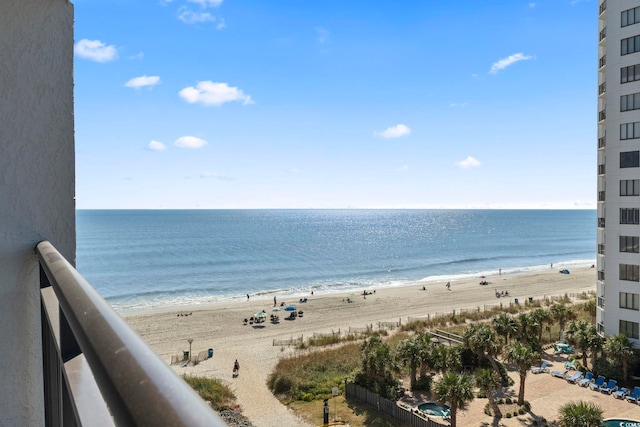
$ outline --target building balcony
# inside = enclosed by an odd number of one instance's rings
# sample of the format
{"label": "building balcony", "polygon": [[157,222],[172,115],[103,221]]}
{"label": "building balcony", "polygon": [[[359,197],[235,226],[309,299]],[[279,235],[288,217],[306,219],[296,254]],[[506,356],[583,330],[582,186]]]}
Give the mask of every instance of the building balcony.
{"label": "building balcony", "polygon": [[598,148],[605,148],[606,146],[606,136],[603,136],[598,138]]}
{"label": "building balcony", "polygon": [[601,84],[600,83],[598,90],[599,95],[602,95],[606,93],[606,82]]}
{"label": "building balcony", "polygon": [[603,46],[606,44],[606,27],[602,29],[599,34],[599,43],[602,47]]}
{"label": "building balcony", "polygon": [[606,64],[606,55],[603,55],[603,56],[599,58],[599,69],[603,68]]}
{"label": "building balcony", "polygon": [[44,380],[44,405],[46,426],[117,425],[226,426],[220,417],[180,378],[146,344],[50,243],[45,241],[37,244],[36,251],[40,261],[40,275]]}
{"label": "building balcony", "polygon": [[598,121],[601,121],[606,120],[606,110],[602,110],[598,112]]}
{"label": "building balcony", "polygon": [[605,14],[607,9],[607,4],[606,0],[604,0],[599,6],[599,13],[600,18],[602,19],[605,17],[600,16],[601,15]]}

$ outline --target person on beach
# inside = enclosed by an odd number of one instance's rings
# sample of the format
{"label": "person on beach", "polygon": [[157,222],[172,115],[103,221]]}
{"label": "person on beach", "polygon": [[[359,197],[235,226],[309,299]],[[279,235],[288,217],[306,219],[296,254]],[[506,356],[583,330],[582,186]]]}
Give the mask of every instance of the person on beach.
{"label": "person on beach", "polygon": [[449,291],[451,286],[450,283],[450,282],[447,282],[446,286]]}
{"label": "person on beach", "polygon": [[236,377],[239,373],[239,363],[237,359],[236,359],[234,363],[233,373]]}
{"label": "person on beach", "polygon": [[247,300],[251,299],[250,298],[249,294],[245,295],[247,296]]}
{"label": "person on beach", "polygon": [[274,307],[278,306],[277,305],[277,300],[275,295],[274,297]]}

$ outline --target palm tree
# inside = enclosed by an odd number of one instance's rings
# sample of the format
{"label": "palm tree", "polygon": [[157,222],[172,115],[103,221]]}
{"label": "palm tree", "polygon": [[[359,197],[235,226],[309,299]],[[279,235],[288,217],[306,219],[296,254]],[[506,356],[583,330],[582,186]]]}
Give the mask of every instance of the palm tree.
{"label": "palm tree", "polygon": [[540,359],[540,354],[532,350],[530,346],[517,342],[507,348],[506,354],[506,358],[517,366],[520,378],[520,383],[518,397],[518,405],[524,405],[525,383],[527,373],[533,362]]}
{"label": "palm tree", "polygon": [[493,327],[497,334],[504,337],[505,343],[508,345],[512,336],[516,335],[518,330],[517,325],[513,317],[505,313],[503,313],[493,318],[492,323]]}
{"label": "palm tree", "polygon": [[409,365],[410,389],[414,391],[417,380],[416,376],[418,365],[421,361],[422,345],[422,341],[420,335],[415,335],[400,342],[397,347],[397,357],[400,362],[406,365]]}
{"label": "palm tree", "polygon": [[541,308],[537,308],[531,311],[530,316],[538,326],[538,341],[542,344],[542,335],[545,325],[551,322],[553,318],[552,318],[551,314],[548,310]]}
{"label": "palm tree", "polygon": [[592,323],[595,323],[596,319],[596,311],[597,307],[596,300],[592,299],[585,303],[581,306],[581,310],[589,314],[590,314]]}
{"label": "palm tree", "polygon": [[596,404],[580,401],[578,402],[570,402],[562,406],[559,411],[560,417],[560,426],[565,427],[600,427],[603,423],[603,410]]}
{"label": "palm tree", "polygon": [[536,340],[539,334],[540,326],[532,315],[527,313],[520,313],[516,318],[516,323],[518,328],[517,337],[518,341],[522,343],[532,343],[536,342],[540,343],[541,342]]}
{"label": "palm tree", "polygon": [[498,372],[498,367],[495,358],[500,352],[501,347],[499,344],[497,336],[494,330],[487,325],[483,324],[472,324],[465,330],[464,339],[466,346],[481,359],[485,359],[489,361],[494,370]]}
{"label": "palm tree", "polygon": [[434,393],[441,402],[449,402],[451,410],[451,427],[457,427],[456,421],[458,409],[465,409],[468,403],[472,401],[474,397],[473,392],[473,383],[471,377],[467,374],[459,374],[450,371],[445,373],[439,381],[435,383]]}
{"label": "palm tree", "polygon": [[433,355],[435,346],[439,344],[431,339],[431,335],[425,332],[425,333],[419,335],[421,343],[420,360],[420,377],[426,377],[428,368],[433,368]]}
{"label": "palm tree", "polygon": [[432,366],[437,372],[458,371],[461,369],[460,346],[449,347],[439,343],[433,348],[432,357]]}
{"label": "palm tree", "polygon": [[382,341],[380,337],[371,337],[363,342],[361,346],[362,360],[362,368],[360,373],[357,378],[357,383],[369,389],[386,398],[392,397],[394,393],[394,388],[397,384],[397,381],[391,372],[394,368],[390,346]]}
{"label": "palm tree", "polygon": [[553,319],[557,321],[559,325],[560,330],[559,335],[559,341],[564,342],[563,335],[565,326],[567,321],[574,320],[576,317],[576,315],[572,308],[567,306],[564,302],[558,302],[551,306],[550,310],[552,315]]}
{"label": "palm tree", "polygon": [[615,361],[622,360],[623,380],[627,382],[628,376],[628,368],[629,360],[634,353],[632,345],[625,334],[620,334],[608,337],[605,346],[605,351],[608,359]]}
{"label": "palm tree", "polygon": [[502,415],[498,405],[493,394],[494,391],[500,388],[502,381],[499,374],[495,371],[490,369],[477,369],[474,374],[474,381],[476,386],[484,391],[489,401],[494,417],[500,418]]}
{"label": "palm tree", "polygon": [[595,325],[585,320],[572,321],[567,325],[566,337],[570,344],[571,344],[578,348],[582,353],[582,364],[586,369],[587,365],[587,353],[594,345],[594,343],[598,341],[596,337],[600,337],[597,333]]}

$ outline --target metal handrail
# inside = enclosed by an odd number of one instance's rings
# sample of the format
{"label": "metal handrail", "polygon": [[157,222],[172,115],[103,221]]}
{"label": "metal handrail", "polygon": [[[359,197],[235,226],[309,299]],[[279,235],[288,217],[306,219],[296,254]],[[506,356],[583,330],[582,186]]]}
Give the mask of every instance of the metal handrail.
{"label": "metal handrail", "polygon": [[36,251],[39,257],[44,286],[51,285],[59,301],[60,309],[60,344],[63,361],[69,360],[81,351],[87,361],[106,404],[117,425],[226,426],[224,422],[185,382],[174,373],[89,284],[65,258],[47,240],[37,244]]}

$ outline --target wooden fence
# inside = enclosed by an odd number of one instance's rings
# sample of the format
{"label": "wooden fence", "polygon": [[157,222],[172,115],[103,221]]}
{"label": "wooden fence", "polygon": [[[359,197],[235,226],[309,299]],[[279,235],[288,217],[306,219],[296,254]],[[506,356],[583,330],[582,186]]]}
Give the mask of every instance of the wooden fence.
{"label": "wooden fence", "polygon": [[421,415],[410,408],[406,408],[397,404],[397,402],[386,399],[356,384],[351,383],[347,383],[345,389],[345,394],[347,398],[351,398],[367,404],[372,407],[392,418],[399,421],[405,425],[409,425],[413,427],[444,427],[450,424],[441,424]]}

